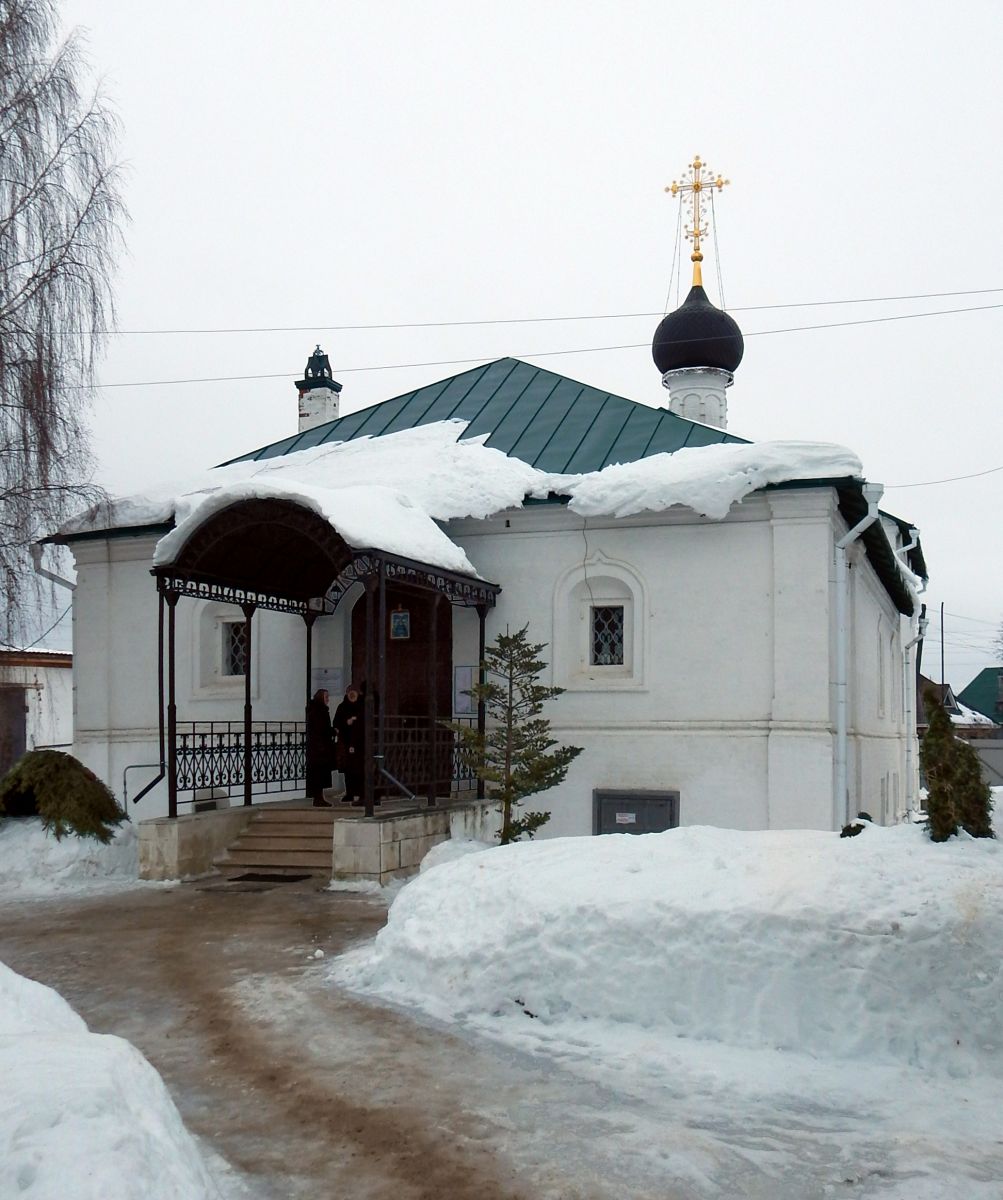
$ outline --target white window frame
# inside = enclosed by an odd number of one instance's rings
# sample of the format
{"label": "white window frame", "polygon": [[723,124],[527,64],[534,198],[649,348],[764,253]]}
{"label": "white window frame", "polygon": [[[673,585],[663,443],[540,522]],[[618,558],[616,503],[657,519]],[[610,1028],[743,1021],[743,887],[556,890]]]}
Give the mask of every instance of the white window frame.
{"label": "white window frame", "polygon": [[[228,675],[223,673],[224,624],[243,623],[243,615],[237,606],[214,601],[197,601],[191,607],[191,696],[193,700],[231,699],[244,694],[246,675]],[[252,622],[251,639],[248,654],[251,670],[253,700],[260,698],[259,675],[261,626],[263,613],[260,609]]]}
{"label": "white window frame", "polygon": [[[645,691],[646,601],[644,584],[640,575],[628,564],[610,559],[598,552],[569,568],[557,582],[554,595],[553,658],[555,684],[569,691]],[[624,622],[624,660],[622,664],[599,665],[591,662],[592,636],[592,610],[599,607],[622,607]]]}

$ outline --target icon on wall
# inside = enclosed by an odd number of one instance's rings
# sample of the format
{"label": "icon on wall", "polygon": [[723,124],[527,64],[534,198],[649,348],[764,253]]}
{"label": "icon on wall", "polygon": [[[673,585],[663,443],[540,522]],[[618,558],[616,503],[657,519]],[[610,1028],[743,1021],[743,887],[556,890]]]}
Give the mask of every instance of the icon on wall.
{"label": "icon on wall", "polygon": [[390,613],[390,640],[406,640],[410,638],[410,612],[399,607]]}

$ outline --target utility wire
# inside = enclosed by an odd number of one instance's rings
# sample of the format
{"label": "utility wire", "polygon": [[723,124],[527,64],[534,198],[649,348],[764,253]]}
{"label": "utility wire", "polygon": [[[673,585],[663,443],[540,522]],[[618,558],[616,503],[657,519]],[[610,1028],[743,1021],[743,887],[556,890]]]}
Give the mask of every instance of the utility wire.
{"label": "utility wire", "polygon": [[[889,316],[748,332],[744,334],[745,338],[797,332],[824,330],[956,314],[985,311],[1003,308],[1003,303],[918,313],[893,314]],[[65,385],[69,389],[136,387],[289,378],[290,371],[280,373],[142,381]],[[450,360],[433,360],[418,362],[380,364],[362,367],[338,367],[339,374],[439,366],[452,366],[483,362],[492,356],[478,355]],[[549,351],[532,351],[519,355],[506,355],[502,357],[533,358],[641,349],[649,345],[644,343],[586,347]],[[690,341],[706,342],[731,338],[731,334],[695,339],[674,339],[674,344],[683,345]],[[896,487],[917,486],[909,484]]]}
{"label": "utility wire", "polygon": [[[173,329],[87,330],[65,331],[63,336],[80,336],[92,333],[103,336],[188,335],[249,333],[326,332],[346,332],[548,323],[603,320],[654,318],[665,315],[657,312],[604,313],[558,316],[367,324],[335,325],[314,324],[297,326],[178,328]],[[731,312],[748,312],[948,298],[1003,293],[1002,287],[921,294],[861,297],[849,299],[744,306],[727,310]],[[670,273],[670,294],[672,282]]]}
{"label": "utility wire", "polygon": [[1003,464],[989,469],[974,473],[930,481],[923,481],[915,483],[892,485],[885,485],[887,491],[891,488],[900,489],[905,488],[933,486],[982,477],[1003,471]]}
{"label": "utility wire", "polygon": [[25,652],[35,647],[43,640],[58,626],[71,610],[72,602],[70,603],[50,626],[32,642],[28,645],[15,652]]}

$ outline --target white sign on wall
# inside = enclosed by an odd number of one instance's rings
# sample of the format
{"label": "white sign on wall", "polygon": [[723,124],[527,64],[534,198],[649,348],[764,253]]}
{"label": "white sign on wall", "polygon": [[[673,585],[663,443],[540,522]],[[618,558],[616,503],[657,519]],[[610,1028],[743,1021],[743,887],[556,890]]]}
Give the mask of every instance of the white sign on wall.
{"label": "white sign on wall", "polygon": [[453,711],[454,715],[472,715],[476,709],[476,705],[468,690],[475,685],[475,668],[471,666],[459,666],[454,668]]}
{"label": "white sign on wall", "polygon": [[344,693],[344,672],[342,667],[313,667],[311,674],[311,695],[315,695],[318,690],[324,689],[329,692],[330,701],[334,704],[340,703]]}

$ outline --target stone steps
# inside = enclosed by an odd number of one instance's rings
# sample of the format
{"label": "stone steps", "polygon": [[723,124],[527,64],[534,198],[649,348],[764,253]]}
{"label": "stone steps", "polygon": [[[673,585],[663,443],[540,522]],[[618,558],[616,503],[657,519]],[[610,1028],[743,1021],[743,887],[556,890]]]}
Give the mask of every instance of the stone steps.
{"label": "stone steps", "polygon": [[214,860],[214,866],[228,877],[250,871],[261,871],[278,874],[307,873],[329,878],[332,870],[334,810],[309,806],[297,807],[278,804],[255,809],[248,825],[225,853]]}

